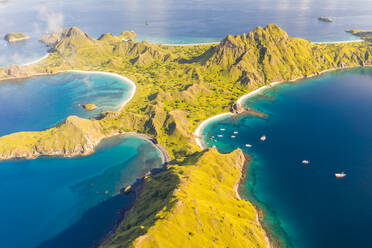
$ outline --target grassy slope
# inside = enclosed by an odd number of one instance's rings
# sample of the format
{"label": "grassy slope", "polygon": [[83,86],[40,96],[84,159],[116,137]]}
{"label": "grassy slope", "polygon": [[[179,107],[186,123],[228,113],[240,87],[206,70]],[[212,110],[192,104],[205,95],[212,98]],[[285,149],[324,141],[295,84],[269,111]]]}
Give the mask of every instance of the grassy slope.
{"label": "grassy slope", "polygon": [[[113,239],[109,240],[104,244],[119,247],[126,247],[131,245],[168,247],[169,242],[186,241],[181,244],[187,246],[196,240],[202,242],[202,247],[214,244],[229,246],[228,242],[236,242],[244,246],[248,242],[258,242],[257,246],[263,246],[263,232],[253,220],[254,210],[247,202],[236,200],[231,188],[242,173],[234,167],[233,158],[238,162],[241,157],[236,151],[230,155],[220,155],[213,151],[208,152],[200,157],[199,150],[191,134],[201,121],[216,114],[228,111],[233,103],[242,95],[267,83],[311,75],[327,69],[372,64],[372,51],[371,44],[366,42],[345,44],[317,45],[304,40],[290,37],[283,30],[272,24],[264,29],[258,28],[246,35],[228,36],[217,46],[206,45],[178,47],[155,45],[144,42],[124,42],[121,36],[105,35],[99,40],[93,39],[76,28],[69,29],[49,43],[53,45],[52,54],[42,63],[24,68],[15,67],[0,69],[0,78],[32,75],[36,73],[52,73],[68,69],[98,70],[115,72],[127,76],[137,83],[137,91],[132,101],[119,113],[107,112],[105,118],[98,120],[81,120],[88,128],[76,128],[77,135],[66,132],[66,124],[43,132],[37,132],[13,134],[0,138],[0,156],[7,157],[19,149],[25,149],[27,154],[37,151],[44,152],[43,147],[53,148],[66,154],[76,154],[78,150],[73,144],[80,144],[80,148],[87,144],[93,145],[90,139],[85,138],[93,131],[95,137],[108,135],[120,131],[135,131],[145,133],[156,138],[169,152],[179,165],[169,166],[169,170],[153,177],[145,182],[144,189],[128,217],[120,226]],[[167,236],[177,231],[177,241]],[[142,242],[131,243],[139,237]],[[146,232],[147,236],[138,237]],[[89,127],[90,123],[94,123],[94,127]],[[21,156],[22,151],[16,153]]]}
{"label": "grassy slope", "polygon": [[[287,80],[313,74],[326,69],[372,64],[371,48],[370,43],[358,43],[323,45],[316,45],[304,40],[289,37],[284,31],[273,24],[264,29],[258,28],[246,35],[228,36],[218,45],[176,47],[156,45],[145,42],[123,42],[120,36],[105,35],[99,40],[95,40],[76,28],[66,30],[62,37],[52,50],[54,51],[44,63],[36,66],[31,66],[24,70],[17,68],[10,70],[16,72],[16,76],[37,73],[48,73],[68,69],[76,69],[110,71],[127,76],[137,83],[138,87],[135,97],[118,116],[112,114],[100,121],[106,132],[121,130],[143,132],[156,137],[174,158],[191,154],[198,149],[192,137],[192,132],[202,120],[219,113],[228,111],[231,105],[242,95],[272,81]],[[7,150],[8,144],[0,137],[0,150]],[[0,77],[9,77],[9,70],[5,69],[0,72]],[[15,144],[21,142],[14,139]]]}
{"label": "grassy slope", "polygon": [[66,150],[70,150],[70,156],[91,153],[92,149],[106,136],[100,123],[95,120],[88,120],[80,118],[76,116],[69,116],[67,120],[56,127],[47,130],[43,132],[21,132],[10,135],[4,136],[1,139],[4,145],[0,146],[0,159],[27,157],[28,158],[32,158],[36,156],[46,154],[63,156]]}
{"label": "grassy slope", "polygon": [[[166,194],[167,202],[162,209],[153,204],[146,204],[138,210],[138,204],[130,212],[127,218],[120,225],[114,236],[103,244],[102,247],[109,248],[123,247],[130,245],[137,247],[266,247],[264,232],[256,220],[256,211],[249,202],[238,200],[233,188],[240,180],[245,159],[241,150],[237,150],[229,154],[223,155],[213,149],[203,153],[194,155],[179,165],[174,165],[167,175],[172,174],[178,178],[177,190]],[[150,190],[146,189],[139,202],[156,202],[163,199],[161,194],[156,194],[163,187],[160,183],[157,188]],[[142,220],[138,222],[138,213],[149,212],[155,206],[156,211],[151,211],[151,215],[146,215]],[[149,180],[145,187],[152,187],[154,178]],[[145,235],[131,243],[139,234]],[[142,224],[145,229],[140,229]]]}

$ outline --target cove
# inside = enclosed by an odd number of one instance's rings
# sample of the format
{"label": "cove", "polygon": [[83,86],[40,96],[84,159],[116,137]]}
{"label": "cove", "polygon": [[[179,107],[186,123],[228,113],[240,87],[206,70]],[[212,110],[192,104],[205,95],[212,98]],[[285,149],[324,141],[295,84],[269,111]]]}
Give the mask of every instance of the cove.
{"label": "cove", "polygon": [[[49,128],[63,121],[70,115],[76,115],[83,118],[87,118],[98,117],[102,111],[119,109],[123,101],[129,98],[132,88],[130,84],[119,77],[98,73],[65,72],[54,75],[42,76],[38,76],[25,79],[9,80],[0,82],[0,136],[21,131],[37,131]],[[84,110],[79,104],[87,104],[92,103],[98,106],[96,109],[91,111]]]}
{"label": "cove", "polygon": [[[252,162],[248,165],[246,178],[240,188],[241,195],[255,204],[265,212],[264,224],[274,239],[281,240],[283,247],[298,247],[302,248],[319,247],[359,247],[368,246],[372,241],[370,233],[372,195],[370,190],[372,186],[372,127],[371,107],[372,103],[372,71],[369,67],[356,69],[332,72],[320,77],[303,80],[293,83],[284,83],[268,89],[246,100],[245,105],[266,114],[266,119],[248,115],[225,117],[209,123],[203,130],[204,145],[217,147],[219,151],[224,153],[240,148],[252,156]],[[333,174],[344,171],[347,175],[344,179],[337,179]],[[268,138],[263,143],[259,138],[265,134]],[[310,165],[301,164],[301,160],[310,160]],[[245,144],[252,144],[250,148]]]}
{"label": "cove", "polygon": [[51,157],[0,163],[0,195],[1,199],[0,210],[0,238],[2,247],[54,247],[91,247],[99,242],[112,229],[119,218],[121,209],[129,208],[134,200],[134,193],[125,196],[118,194],[121,188],[132,183],[151,169],[162,167],[163,159],[160,152],[149,140],[136,136],[128,135],[126,136],[119,136],[104,140],[97,148],[96,152],[90,156],[67,159]]}

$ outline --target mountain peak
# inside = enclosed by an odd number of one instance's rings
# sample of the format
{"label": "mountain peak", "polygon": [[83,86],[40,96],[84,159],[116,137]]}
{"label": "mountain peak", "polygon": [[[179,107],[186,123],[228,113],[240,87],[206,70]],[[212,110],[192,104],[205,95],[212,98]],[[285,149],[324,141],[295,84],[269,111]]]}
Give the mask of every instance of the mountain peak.
{"label": "mountain peak", "polygon": [[64,33],[66,33],[66,37],[77,36],[89,36],[82,31],[82,30],[74,26],[75,27],[67,28],[64,30]]}

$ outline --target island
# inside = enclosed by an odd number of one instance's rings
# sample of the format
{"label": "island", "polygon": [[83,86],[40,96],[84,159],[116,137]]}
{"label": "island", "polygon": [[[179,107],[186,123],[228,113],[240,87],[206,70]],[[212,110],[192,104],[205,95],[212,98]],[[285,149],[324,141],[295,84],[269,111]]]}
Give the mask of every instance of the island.
{"label": "island", "polygon": [[26,40],[30,39],[30,37],[22,33],[9,33],[5,35],[4,39],[7,41],[12,43],[15,42]]}
{"label": "island", "polygon": [[353,30],[348,30],[344,31],[347,32],[359,37],[364,40],[372,42],[372,30],[363,30],[357,29],[351,29]]}
{"label": "island", "polygon": [[71,157],[91,154],[103,139],[111,136],[132,133],[144,134],[160,144],[170,155],[161,172],[145,176],[138,187],[125,188],[135,191],[136,197],[134,204],[123,216],[116,227],[101,243],[99,247],[180,247],[187,244],[191,247],[267,247],[276,246],[280,241],[261,220],[263,213],[250,202],[240,198],[238,189],[245,169],[249,166],[250,156],[239,149],[227,154],[221,154],[214,148],[204,147],[200,139],[200,125],[206,125],[206,120],[216,116],[240,114],[247,111],[238,99],[245,94],[251,94],[264,87],[269,87],[272,82],[281,82],[316,76],[331,70],[368,66],[372,66],[372,44],[368,42],[328,44],[318,44],[290,36],[277,25],[271,24],[264,28],[258,27],[246,34],[228,35],[219,43],[187,46],[172,46],[132,40],[123,41],[124,36],[107,34],[95,39],[76,27],[68,28],[54,37],[50,43],[50,56],[38,63],[27,66],[16,66],[0,68],[0,79],[10,79],[40,75],[50,75],[70,70],[85,70],[115,73],[128,77],[138,86],[131,101],[118,111],[106,111],[100,118],[88,120],[71,115],[61,124],[40,132],[19,132],[0,137],[0,159],[31,158],[49,155]]}
{"label": "island", "polygon": [[330,23],[334,21],[329,17],[319,17],[318,19],[319,21],[328,22]]}
{"label": "island", "polygon": [[80,104],[77,106],[79,106],[88,111],[91,111],[97,109],[97,106],[94,104]]}

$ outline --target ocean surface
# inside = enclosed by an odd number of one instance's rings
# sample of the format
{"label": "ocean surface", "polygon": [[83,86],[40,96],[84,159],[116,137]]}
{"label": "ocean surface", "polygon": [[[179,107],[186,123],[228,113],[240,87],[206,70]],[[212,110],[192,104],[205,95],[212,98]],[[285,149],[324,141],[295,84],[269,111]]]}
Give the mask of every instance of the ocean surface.
{"label": "ocean surface", "polygon": [[41,158],[33,160],[27,160],[7,162],[0,162],[0,233],[1,247],[12,248],[26,248],[31,247],[56,248],[61,247],[78,248],[91,247],[102,239],[113,228],[120,216],[121,209],[129,208],[134,199],[134,194],[125,195],[118,195],[120,188],[133,183],[151,169],[161,167],[163,161],[160,153],[151,142],[136,136],[125,136],[107,139],[101,143],[96,152],[89,156],[69,159],[59,158]]}
{"label": "ocean surface", "polygon": [[[276,238],[281,237],[285,247],[313,248],[332,247],[368,247],[372,242],[371,230],[372,214],[371,210],[372,202],[372,117],[371,113],[372,99],[372,68],[332,72],[320,77],[282,84],[271,88],[245,101],[246,106],[267,114],[267,118],[262,118],[245,115],[238,118],[227,117],[210,123],[204,130],[204,142],[210,146],[216,145],[220,152],[229,152],[237,148],[241,148],[252,156],[253,160],[248,168],[246,180],[240,189],[242,195],[256,204],[265,212],[265,225],[274,231]],[[337,179],[334,174],[344,172],[348,175],[341,179]],[[302,164],[302,160],[310,160],[310,165]],[[266,141],[260,141],[261,135],[266,135]],[[249,149],[246,144],[253,145]],[[237,138],[231,138],[232,134]]]}
{"label": "ocean surface", "polygon": [[[129,97],[131,86],[130,84],[118,78],[112,76],[101,74],[89,74],[74,72],[67,72],[51,76],[40,76],[24,79],[4,81],[0,82],[0,136],[19,131],[37,131],[49,128],[63,121],[70,115],[76,115],[83,118],[87,118],[98,117],[102,111],[109,110],[117,110],[125,99]],[[90,111],[84,109],[78,104],[86,104],[92,103],[97,105],[97,109]]]}
{"label": "ocean surface", "polygon": [[[69,159],[65,158],[46,157],[33,160],[7,161],[0,162],[0,233],[1,247],[12,248],[31,248],[35,247],[50,248],[66,247],[77,248],[91,247],[101,241],[113,228],[119,219],[123,210],[128,209],[134,202],[134,193],[123,195],[119,194],[120,188],[133,183],[151,169],[161,167],[163,160],[160,152],[152,143],[137,136],[113,137],[103,141],[97,148],[96,152],[89,156]],[[83,118],[99,117],[101,111],[118,109],[122,102],[129,97],[131,88],[130,84],[116,77],[102,74],[90,74],[75,72],[67,72],[49,76],[39,76],[26,79],[4,81],[0,82],[0,136],[19,131],[32,131],[43,130],[64,121],[69,115],[77,115]],[[99,108],[92,111],[86,111],[77,104],[95,103]]]}
{"label": "ocean surface", "polygon": [[[236,34],[247,33],[257,26],[265,26],[271,23],[278,24],[291,35],[315,41],[336,41],[358,39],[343,31],[347,29],[372,29],[371,0],[235,0],[131,0],[111,0],[108,5],[107,1],[87,0],[33,0],[31,4],[30,0],[6,0],[0,2],[0,15],[4,21],[0,22],[0,37],[9,32],[22,32],[30,36],[30,40],[25,41],[14,44],[10,44],[0,39],[0,65],[19,64],[27,63],[43,56],[47,51],[46,47],[37,41],[46,33],[52,32],[61,28],[75,26],[97,38],[102,34],[108,32],[118,34],[125,30],[134,30],[138,35],[137,40],[147,40],[152,42],[171,43],[194,43],[219,41],[228,34]],[[331,23],[320,22],[316,19],[320,16],[330,17],[335,21]]]}

